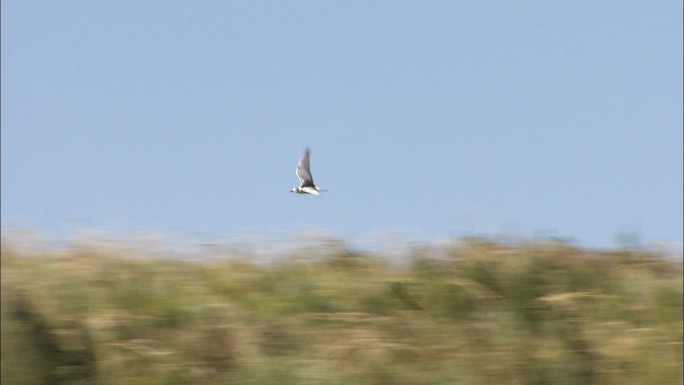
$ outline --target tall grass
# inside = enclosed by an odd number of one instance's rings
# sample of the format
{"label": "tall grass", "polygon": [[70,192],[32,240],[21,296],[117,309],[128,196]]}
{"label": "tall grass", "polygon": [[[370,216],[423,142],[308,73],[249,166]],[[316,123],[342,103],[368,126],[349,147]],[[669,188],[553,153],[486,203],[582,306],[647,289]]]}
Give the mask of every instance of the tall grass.
{"label": "tall grass", "polygon": [[394,266],[373,255],[351,251],[343,242],[302,249],[268,264],[250,264],[246,258],[226,258],[198,261],[145,257],[146,250],[94,247],[36,252],[20,251],[4,240],[2,250],[2,382],[9,384],[392,384],[682,384],[682,261],[673,262],[643,250],[597,251],[579,249],[564,243],[501,244],[491,240],[471,239],[458,242],[437,252],[435,248],[415,249],[407,266]]}

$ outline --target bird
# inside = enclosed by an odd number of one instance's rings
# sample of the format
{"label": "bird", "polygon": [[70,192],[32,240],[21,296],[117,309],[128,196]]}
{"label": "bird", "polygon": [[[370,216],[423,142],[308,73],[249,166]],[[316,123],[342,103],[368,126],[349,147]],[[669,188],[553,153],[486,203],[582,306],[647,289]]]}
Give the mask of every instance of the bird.
{"label": "bird", "polygon": [[315,186],[311,173],[310,168],[310,160],[309,162],[310,152],[308,146],[304,151],[298,162],[296,169],[296,176],[299,178],[300,184],[299,186],[292,189],[291,191],[299,194],[303,194],[320,195],[320,192],[325,191]]}

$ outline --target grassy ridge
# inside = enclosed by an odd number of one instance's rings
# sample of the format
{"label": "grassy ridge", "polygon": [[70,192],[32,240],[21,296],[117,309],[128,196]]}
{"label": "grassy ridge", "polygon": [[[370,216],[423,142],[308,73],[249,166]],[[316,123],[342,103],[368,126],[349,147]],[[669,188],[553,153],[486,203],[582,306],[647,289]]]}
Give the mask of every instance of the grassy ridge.
{"label": "grassy ridge", "polygon": [[235,260],[197,262],[144,258],[145,251],[125,251],[94,247],[47,253],[21,253],[2,243],[2,382],[16,384],[499,384],[680,384],[682,380],[682,265],[645,252],[629,251],[593,252],[562,244],[536,243],[511,246],[485,240],[467,240],[436,256],[430,249],[414,251],[409,267],[390,266],[372,255],[356,253],[339,244],[302,250],[271,265],[257,265]]}

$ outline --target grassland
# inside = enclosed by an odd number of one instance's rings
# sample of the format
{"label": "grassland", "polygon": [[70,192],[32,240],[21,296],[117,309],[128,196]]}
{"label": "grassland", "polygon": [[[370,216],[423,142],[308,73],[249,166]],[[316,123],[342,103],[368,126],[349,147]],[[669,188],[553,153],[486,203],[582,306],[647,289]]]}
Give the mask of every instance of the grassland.
{"label": "grassland", "polygon": [[482,239],[463,240],[442,248],[415,248],[406,266],[394,266],[371,254],[356,252],[338,242],[300,249],[270,264],[251,264],[248,258],[232,255],[206,260],[150,257],[144,248],[76,246],[50,251],[20,251],[5,239],[2,245],[2,384],[11,384],[393,384],[577,384],[626,385],[682,384],[682,264],[642,250],[591,251],[558,242],[504,244]]}

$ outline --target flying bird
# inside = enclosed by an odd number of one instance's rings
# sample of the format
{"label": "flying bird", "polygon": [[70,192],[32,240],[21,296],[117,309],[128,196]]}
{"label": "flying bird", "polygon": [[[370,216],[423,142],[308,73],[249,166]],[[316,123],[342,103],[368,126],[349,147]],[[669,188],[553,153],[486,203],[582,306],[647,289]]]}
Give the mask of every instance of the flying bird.
{"label": "flying bird", "polygon": [[310,152],[306,147],[304,152],[300,158],[296,170],[296,174],[300,182],[300,186],[292,189],[291,191],[300,194],[305,194],[320,195],[320,192],[325,191],[316,187],[313,181],[312,175],[311,175],[309,158]]}

